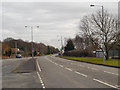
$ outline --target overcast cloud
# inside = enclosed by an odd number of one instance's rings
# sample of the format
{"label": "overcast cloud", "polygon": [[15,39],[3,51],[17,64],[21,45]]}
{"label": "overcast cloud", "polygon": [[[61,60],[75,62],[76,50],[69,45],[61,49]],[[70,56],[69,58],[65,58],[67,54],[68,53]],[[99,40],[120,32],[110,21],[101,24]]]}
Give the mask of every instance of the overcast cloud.
{"label": "overcast cloud", "polygon": [[95,2],[97,3],[89,2],[47,2],[3,2],[2,5],[2,40],[8,37],[12,37],[16,39],[21,39],[31,41],[31,33],[30,28],[24,28],[25,25],[31,26],[36,26],[38,25],[41,27],[38,29],[35,27],[34,28],[34,41],[37,42],[41,42],[46,44],[47,45],[51,45],[60,48],[60,41],[57,41],[61,38],[59,37],[62,36],[64,40],[64,38],[74,38],[76,34],[81,30],[79,30],[80,20],[81,20],[83,16],[93,13],[97,10],[101,9],[98,7],[91,8],[90,5],[91,4],[104,5],[105,10],[106,9],[116,17],[118,12],[118,3],[116,2]]}

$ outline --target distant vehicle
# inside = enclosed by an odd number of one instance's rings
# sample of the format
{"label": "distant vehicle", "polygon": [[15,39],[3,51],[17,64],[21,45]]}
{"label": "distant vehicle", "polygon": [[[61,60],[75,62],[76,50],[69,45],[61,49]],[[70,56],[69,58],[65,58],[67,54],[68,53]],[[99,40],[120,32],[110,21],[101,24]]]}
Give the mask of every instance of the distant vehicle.
{"label": "distant vehicle", "polygon": [[17,54],[16,57],[17,58],[22,58],[21,54]]}
{"label": "distant vehicle", "polygon": [[58,51],[58,55],[61,55],[60,51],[59,53]]}

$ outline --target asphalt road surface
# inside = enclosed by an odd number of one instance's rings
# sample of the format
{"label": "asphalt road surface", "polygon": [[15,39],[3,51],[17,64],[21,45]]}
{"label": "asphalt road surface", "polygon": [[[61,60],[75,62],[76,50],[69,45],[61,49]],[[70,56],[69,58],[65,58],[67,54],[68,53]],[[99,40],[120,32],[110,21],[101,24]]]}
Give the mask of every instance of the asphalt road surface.
{"label": "asphalt road surface", "polygon": [[34,61],[30,59],[4,60],[3,61],[2,69],[3,71],[2,80],[2,84],[3,88],[118,88],[118,69],[116,68],[108,67],[104,66],[96,65],[80,62],[64,59],[57,57],[54,56],[56,55],[51,55],[47,56],[43,56],[37,57],[36,58]]}
{"label": "asphalt road surface", "polygon": [[27,58],[23,59],[16,59],[6,60],[2,60],[2,88],[42,88],[42,85],[41,85],[39,80],[35,69],[34,68],[34,62],[30,60],[32,59]]}

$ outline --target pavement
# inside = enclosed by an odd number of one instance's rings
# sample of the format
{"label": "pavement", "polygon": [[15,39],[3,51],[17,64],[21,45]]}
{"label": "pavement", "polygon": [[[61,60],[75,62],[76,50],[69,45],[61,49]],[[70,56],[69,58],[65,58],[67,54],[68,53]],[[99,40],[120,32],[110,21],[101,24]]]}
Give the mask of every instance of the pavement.
{"label": "pavement", "polygon": [[29,61],[23,62],[14,70],[12,71],[15,73],[31,73],[35,71],[36,71],[36,61],[35,63],[36,59],[34,58],[32,59],[27,60]]}
{"label": "pavement", "polygon": [[[31,59],[18,59],[16,60],[6,60],[2,61],[2,88],[42,88],[42,85],[41,85],[39,80],[34,66],[35,66],[34,60],[33,62]],[[7,89],[2,89],[5,90]]]}
{"label": "pavement", "polygon": [[58,57],[55,57],[55,55],[47,55],[49,56],[44,56],[36,57],[36,60],[27,59],[11,60],[4,60],[2,66],[3,73],[2,76],[2,84],[3,88],[99,88],[114,89],[118,89],[118,70],[119,69],[110,67],[95,65],[86,63],[63,59]]}

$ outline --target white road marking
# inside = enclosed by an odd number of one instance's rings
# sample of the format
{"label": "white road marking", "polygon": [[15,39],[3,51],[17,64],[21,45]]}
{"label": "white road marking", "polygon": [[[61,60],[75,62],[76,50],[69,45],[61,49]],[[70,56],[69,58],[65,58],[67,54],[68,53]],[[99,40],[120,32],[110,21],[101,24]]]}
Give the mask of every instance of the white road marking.
{"label": "white road marking", "polygon": [[58,65],[56,62],[55,65]]}
{"label": "white road marking", "polygon": [[55,63],[53,61],[50,62]]}
{"label": "white road marking", "polygon": [[104,84],[113,88],[119,88],[115,86],[114,86],[102,81],[97,79],[92,79],[100,83]]}
{"label": "white road marking", "polygon": [[53,64],[53,61],[49,61],[52,62]]}
{"label": "white road marking", "polygon": [[103,72],[115,75],[119,75],[111,72],[105,71]]}
{"label": "white road marking", "polygon": [[51,60],[48,61],[53,62]]}
{"label": "white road marking", "polygon": [[53,61],[49,60],[50,62],[55,64]]}
{"label": "white road marking", "polygon": [[[118,88],[118,86],[116,84],[115,86],[102,81],[94,78],[92,79],[98,82],[106,85],[113,88]],[[75,73],[81,75],[85,77],[89,77],[88,76],[82,73],[75,71]],[[118,75],[119,74],[112,73],[107,71],[103,71],[110,74]],[[97,70],[99,69],[88,67],[87,68],[95,70]],[[69,68],[64,68],[70,71],[73,71]],[[79,66],[84,67],[83,65],[79,65]],[[58,66],[62,67],[64,66],[60,65]],[[56,63],[52,62],[55,64],[56,64]],[[75,63],[70,63],[73,64]],[[58,65],[59,64],[57,64],[57,65]],[[77,64],[76,63],[76,65],[77,65]]]}
{"label": "white road marking", "polygon": [[98,69],[94,68],[90,68],[90,69],[98,71]]}
{"label": "white road marking", "polygon": [[98,71],[98,69],[89,67],[86,68]]}
{"label": "white road marking", "polygon": [[54,62],[50,60],[50,62],[54,63]]}
{"label": "white road marking", "polygon": [[82,65],[77,65],[79,64],[70,63],[78,66],[85,67]]}
{"label": "white road marking", "polygon": [[65,69],[70,70],[68,71],[73,71],[71,69],[66,67]]}
{"label": "white road marking", "polygon": [[120,89],[120,86],[119,85],[115,85],[116,87]]}
{"label": "white road marking", "polygon": [[[98,71],[98,69],[89,67],[86,68]],[[83,65],[79,65],[79,66],[84,67]],[[71,64],[73,64],[72,62]],[[77,65],[76,63],[75,65]]]}
{"label": "white road marking", "polygon": [[41,69],[39,65],[37,59],[36,61],[38,68],[38,70],[41,71]]}
{"label": "white road marking", "polygon": [[61,67],[63,67],[63,65],[58,65]]}
{"label": "white road marking", "polygon": [[39,73],[37,71],[37,74],[41,83],[41,84],[44,90],[45,86],[41,78]]}
{"label": "white road marking", "polygon": [[90,68],[89,66],[88,68]]}
{"label": "white road marking", "polygon": [[74,72],[85,77],[89,77],[88,76],[79,72],[76,71]]}

